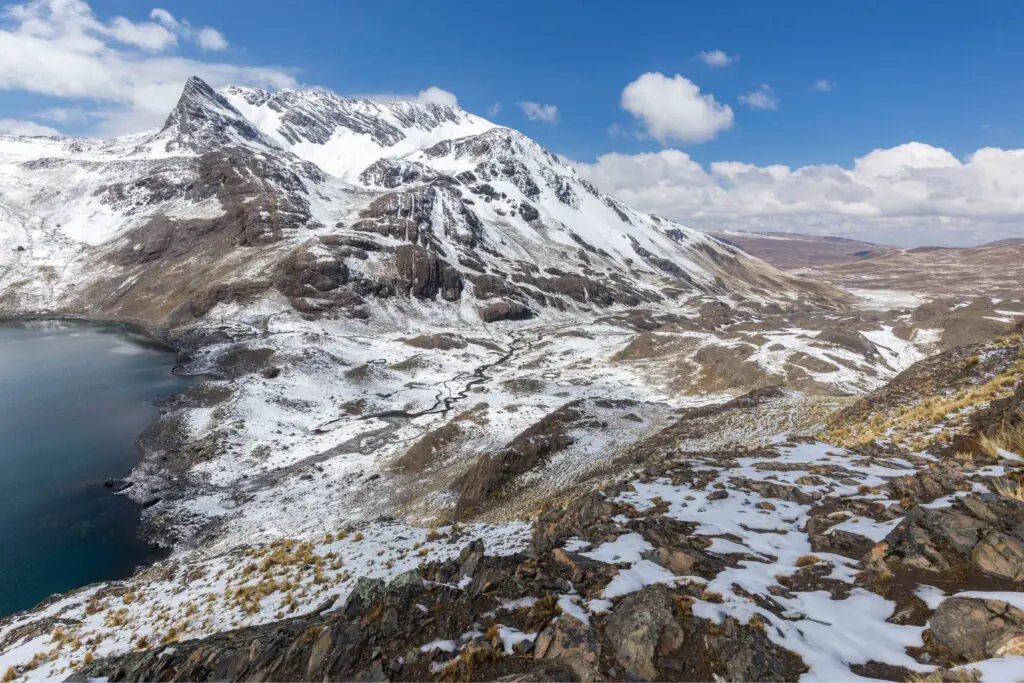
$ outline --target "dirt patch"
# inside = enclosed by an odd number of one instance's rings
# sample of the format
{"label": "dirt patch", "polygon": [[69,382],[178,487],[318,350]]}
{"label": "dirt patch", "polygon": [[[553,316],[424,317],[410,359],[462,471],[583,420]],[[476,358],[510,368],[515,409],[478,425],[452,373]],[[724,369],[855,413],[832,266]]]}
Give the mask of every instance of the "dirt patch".
{"label": "dirt patch", "polygon": [[572,424],[585,415],[580,409],[583,401],[579,400],[571,402],[547,415],[538,422],[522,432],[497,453],[484,453],[465,475],[459,485],[459,499],[456,505],[455,514],[457,518],[464,518],[480,510],[483,505],[500,494],[501,489],[514,478],[532,469],[548,457],[574,443],[569,433]]}
{"label": "dirt patch", "polygon": [[270,361],[276,350],[269,348],[258,348],[254,349],[237,345],[232,347],[218,359],[218,366],[222,374],[229,379],[233,379],[246,375],[264,371],[271,366]]}
{"label": "dirt patch", "polygon": [[462,440],[465,434],[463,428],[458,421],[453,420],[440,427],[429,432],[422,437],[400,457],[393,463],[392,470],[407,473],[420,473],[440,461],[453,450]]}
{"label": "dirt patch", "polygon": [[463,349],[467,347],[467,341],[461,337],[453,334],[443,334],[423,335],[403,340],[405,344],[416,348],[434,350],[444,350]]}
{"label": "dirt patch", "polygon": [[519,378],[517,379],[507,380],[501,383],[502,387],[511,393],[519,395],[537,394],[543,392],[548,384],[542,380],[530,378]]}

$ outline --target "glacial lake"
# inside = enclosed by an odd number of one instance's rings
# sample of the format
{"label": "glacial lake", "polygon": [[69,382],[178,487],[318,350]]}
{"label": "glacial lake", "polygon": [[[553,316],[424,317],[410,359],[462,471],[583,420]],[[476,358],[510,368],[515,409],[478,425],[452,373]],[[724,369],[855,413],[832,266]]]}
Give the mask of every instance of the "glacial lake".
{"label": "glacial lake", "polygon": [[0,324],[0,617],[31,607],[48,596],[97,581],[125,578],[138,566],[163,556],[158,549],[141,541],[136,534],[141,506],[103,486],[107,479],[126,476],[140,458],[134,441],[159,415],[153,399],[183,390],[189,381],[173,375],[174,354],[147,343],[117,325],[49,323]]}

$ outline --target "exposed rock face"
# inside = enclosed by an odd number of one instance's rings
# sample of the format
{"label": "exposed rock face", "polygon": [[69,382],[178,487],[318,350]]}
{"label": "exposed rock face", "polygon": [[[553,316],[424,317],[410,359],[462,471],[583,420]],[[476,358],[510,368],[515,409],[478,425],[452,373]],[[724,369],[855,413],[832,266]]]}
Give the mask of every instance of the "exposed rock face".
{"label": "exposed rock face", "polygon": [[996,657],[1019,656],[1024,655],[1024,612],[1000,600],[967,598],[950,598],[941,604],[929,621],[929,626],[932,637],[968,662],[972,662]]}
{"label": "exposed rock face", "polygon": [[482,239],[482,228],[480,220],[472,210],[463,203],[457,190],[452,187],[454,181],[450,180],[388,193],[375,199],[360,214],[361,220],[352,225],[353,230],[374,233],[438,249],[447,237],[457,244],[469,247],[476,247]]}
{"label": "exposed rock face", "polygon": [[601,649],[597,634],[589,625],[570,615],[564,614],[537,636],[534,655],[537,660],[557,660],[572,670],[578,680],[595,680],[601,677],[598,667]]}
{"label": "exposed rock face", "polygon": [[1016,583],[1024,583],[1024,503],[1008,498],[986,494],[973,494],[958,499],[948,508],[916,507],[882,542],[872,549],[867,561],[871,568],[882,571],[895,570],[951,573],[961,576],[977,573]]}
{"label": "exposed rock face", "polygon": [[488,305],[480,309],[480,316],[483,321],[488,323],[506,320],[526,320],[531,318],[535,315],[532,310],[526,306],[515,302],[496,302]]}
{"label": "exposed rock face", "polygon": [[275,287],[284,294],[290,297],[300,297],[317,296],[334,290],[348,282],[349,272],[343,261],[317,254],[307,247],[300,247],[279,263]]}
{"label": "exposed rock face", "polygon": [[674,618],[671,593],[661,586],[653,586],[629,596],[617,605],[607,623],[606,632],[613,644],[615,660],[624,670],[626,677],[631,680],[658,680],[657,657],[666,655],[681,648],[685,643],[685,634]]}
{"label": "exposed rock face", "polygon": [[459,271],[437,256],[437,254],[421,247],[408,245],[397,248],[395,259],[395,267],[397,271],[396,287],[410,296],[422,299],[433,299],[439,294],[443,300],[455,301],[460,298],[463,286]]}

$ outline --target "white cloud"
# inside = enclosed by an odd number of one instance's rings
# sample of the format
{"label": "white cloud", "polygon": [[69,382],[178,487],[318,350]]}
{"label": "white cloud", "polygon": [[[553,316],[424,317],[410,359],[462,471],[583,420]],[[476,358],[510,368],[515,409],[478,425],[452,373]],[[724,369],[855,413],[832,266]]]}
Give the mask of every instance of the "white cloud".
{"label": "white cloud", "polygon": [[558,119],[558,109],[556,105],[552,104],[544,104],[528,101],[520,101],[517,104],[530,121],[539,121],[547,123],[556,123]]}
{"label": "white cloud", "polygon": [[502,102],[496,102],[488,108],[486,113],[489,117],[493,117],[497,116],[500,112],[502,108]]}
{"label": "white cloud", "polygon": [[815,92],[830,92],[836,89],[837,85],[828,79],[819,79],[809,86],[808,90]]}
{"label": "white cloud", "polygon": [[730,129],[733,124],[733,111],[729,106],[716,101],[712,95],[702,93],[697,85],[679,74],[671,78],[660,73],[650,72],[642,75],[624,88],[621,97],[621,107],[645,124],[647,135],[665,144],[670,138],[684,142],[699,143],[712,139],[721,131]]}
{"label": "white cloud", "polygon": [[196,33],[196,42],[203,50],[218,51],[226,49],[228,44],[222,33],[211,27],[204,27]]}
{"label": "white cloud", "polygon": [[[155,8],[150,13],[151,20],[160,24],[175,35],[179,35],[196,44],[202,49],[217,51],[226,49],[228,44],[222,33],[211,27],[207,26],[196,29],[186,20],[178,20],[169,12],[161,8]],[[117,20],[126,21],[122,17]]]}
{"label": "white cloud", "polygon": [[430,86],[416,94],[376,93],[367,93],[352,95],[351,97],[371,100],[379,102],[397,102],[402,101],[438,104],[455,107],[459,105],[455,94],[435,86]]}
{"label": "white cloud", "polygon": [[772,87],[767,84],[762,84],[759,89],[739,96],[738,100],[752,109],[771,110],[776,110],[779,105],[779,101]]}
{"label": "white cloud", "polygon": [[90,113],[78,107],[54,107],[49,109],[38,112],[34,114],[34,118],[51,121],[64,124],[75,123],[82,123],[92,119]]}
{"label": "white cloud", "polygon": [[805,232],[855,237],[871,241],[909,245],[936,244],[965,245],[1024,234],[1024,149],[982,148],[962,160],[941,148],[914,142],[891,148],[875,150],[854,160],[849,167],[827,164],[793,168],[783,165],[760,166],[739,162],[716,162],[704,167],[676,148],[638,155],[606,154],[592,164],[576,164],[580,171],[601,188],[633,206],[700,227]]}
{"label": "white cloud", "polygon": [[147,51],[160,52],[176,44],[177,36],[165,27],[159,24],[148,22],[134,23],[123,17],[116,17],[108,28],[109,34],[118,41],[138,47]]}
{"label": "white cloud", "polygon": [[703,51],[698,54],[698,58],[710,67],[717,68],[721,68],[726,67],[740,60],[738,55],[729,55],[725,52],[719,49],[715,49],[708,51]]}
{"label": "white cloud", "polygon": [[454,107],[458,106],[457,97],[452,93],[435,86],[431,86],[417,94],[416,101],[424,103],[431,103],[444,105]]}
{"label": "white cloud", "polygon": [[0,118],[0,134],[24,136],[55,136],[61,134],[56,129],[30,121],[12,119],[8,118]]}
{"label": "white cloud", "polygon": [[177,19],[164,9],[153,9],[147,21],[135,22],[120,16],[108,22],[99,20],[84,0],[32,0],[28,3],[5,6],[0,18],[0,90],[25,91],[72,101],[68,111],[78,109],[97,123],[93,133],[112,134],[137,131],[159,126],[175,103],[185,80],[195,74],[216,87],[232,83],[258,85],[275,88],[294,86],[295,79],[287,70],[190,59],[169,52],[180,42],[195,43],[201,49],[222,49],[228,45],[221,34],[212,28],[195,29],[186,21]]}

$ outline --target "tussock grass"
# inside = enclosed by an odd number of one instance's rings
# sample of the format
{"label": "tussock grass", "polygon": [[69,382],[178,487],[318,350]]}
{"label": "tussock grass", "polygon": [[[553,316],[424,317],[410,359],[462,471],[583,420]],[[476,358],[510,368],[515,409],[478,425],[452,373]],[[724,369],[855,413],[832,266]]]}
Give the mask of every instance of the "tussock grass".
{"label": "tussock grass", "polygon": [[981,679],[981,675],[979,671],[975,669],[958,669],[950,671],[938,670],[925,674],[912,674],[907,680],[908,683],[978,683]]}
{"label": "tussock grass", "polygon": [[800,567],[805,567],[813,565],[819,563],[819,558],[815,555],[811,554],[807,554],[800,557],[796,560],[795,566]]}
{"label": "tussock grass", "polygon": [[1024,502],[1024,482],[1017,481],[1007,478],[999,480],[994,483],[994,489],[998,495]]}
{"label": "tussock grass", "polygon": [[[1021,355],[1010,367],[981,384],[962,388],[944,395],[935,395],[892,409],[874,412],[859,422],[833,425],[823,433],[822,438],[827,442],[846,447],[857,447],[880,439],[917,450],[922,450],[936,443],[949,440],[949,430],[955,428],[971,412],[982,406],[1010,395],[1018,383],[1024,380],[1024,348]],[[1016,443],[1024,448],[1024,425],[1018,431],[1005,435],[1006,443]],[[1021,342],[1019,334],[998,341],[999,346]],[[989,448],[1005,447],[993,441]]]}
{"label": "tussock grass", "polygon": [[998,433],[991,437],[984,436],[978,441],[984,453],[993,457],[999,457],[999,450],[1007,451],[1017,454],[1024,454],[1024,414],[1018,414],[1019,421],[1014,425],[1006,426]]}

